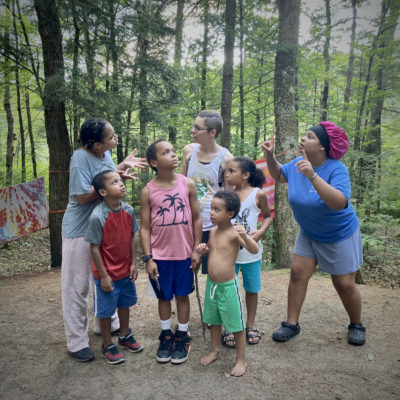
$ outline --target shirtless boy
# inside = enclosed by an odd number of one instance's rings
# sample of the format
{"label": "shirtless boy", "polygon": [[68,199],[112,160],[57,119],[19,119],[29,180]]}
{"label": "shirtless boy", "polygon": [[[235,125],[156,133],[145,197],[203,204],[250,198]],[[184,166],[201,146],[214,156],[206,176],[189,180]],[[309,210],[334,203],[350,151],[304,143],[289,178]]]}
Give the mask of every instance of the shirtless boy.
{"label": "shirtless boy", "polygon": [[240,225],[232,226],[231,219],[235,217],[240,209],[240,197],[233,191],[219,191],[214,195],[211,205],[211,221],[216,227],[211,230],[209,242],[199,244],[196,249],[202,254],[208,253],[208,273],[206,286],[203,322],[211,325],[211,342],[212,348],[210,354],[200,359],[202,366],[207,366],[219,358],[219,349],[222,323],[230,331],[234,333],[237,353],[235,364],[230,372],[231,376],[242,376],[245,372],[247,364],[245,360],[245,348],[246,344],[245,333],[245,320],[240,293],[240,287],[238,279],[235,273],[235,262],[241,245],[253,254],[258,253],[258,244],[246,232],[245,228]]}

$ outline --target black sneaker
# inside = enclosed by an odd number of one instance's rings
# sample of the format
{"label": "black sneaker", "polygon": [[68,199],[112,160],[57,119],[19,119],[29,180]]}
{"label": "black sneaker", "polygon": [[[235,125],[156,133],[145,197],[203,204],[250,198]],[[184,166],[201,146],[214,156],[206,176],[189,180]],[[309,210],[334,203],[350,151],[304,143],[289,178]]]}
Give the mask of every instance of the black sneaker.
{"label": "black sneaker", "polygon": [[180,364],[186,361],[188,357],[190,350],[190,343],[191,339],[190,334],[191,333],[178,330],[175,333],[175,341],[174,348],[171,359],[171,363],[176,364]]}
{"label": "black sneaker", "polygon": [[174,337],[171,330],[169,329],[167,330],[162,330],[160,335],[159,337],[160,343],[159,347],[157,351],[156,358],[158,362],[163,363],[169,362],[171,359],[172,352],[173,348],[173,341]]}
{"label": "black sneaker", "polygon": [[[187,331],[189,335],[190,337],[191,335],[191,333],[190,324],[188,324],[188,331]],[[175,332],[178,331],[178,324],[176,324],[175,328]]]}
{"label": "black sneaker", "polygon": [[124,357],[122,353],[120,353],[115,344],[111,344],[106,347],[105,348],[103,343],[101,351],[107,362],[111,364],[119,364],[125,362]]}
{"label": "black sneaker", "polygon": [[89,347],[87,347],[85,348],[80,350],[76,352],[69,352],[70,355],[80,362],[88,362],[94,360],[95,357],[94,354]]}
{"label": "black sneaker", "polygon": [[129,333],[123,337],[119,337],[118,342],[119,346],[123,348],[127,348],[129,351],[134,352],[139,352],[143,350],[143,346],[140,342],[135,339],[132,333]]}

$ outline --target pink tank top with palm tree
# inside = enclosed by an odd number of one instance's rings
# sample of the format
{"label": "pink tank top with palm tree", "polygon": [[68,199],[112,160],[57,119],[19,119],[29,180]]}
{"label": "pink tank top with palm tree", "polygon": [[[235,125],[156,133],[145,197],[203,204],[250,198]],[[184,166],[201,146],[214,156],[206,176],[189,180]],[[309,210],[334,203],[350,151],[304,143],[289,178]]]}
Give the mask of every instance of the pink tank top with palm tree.
{"label": "pink tank top with palm tree", "polygon": [[161,188],[151,181],[147,184],[150,196],[151,218],[150,226],[151,232],[151,252],[154,260],[184,260],[190,257],[193,251],[194,242],[192,216],[189,195],[189,191],[186,182],[186,177],[177,173],[177,181],[175,185],[167,189]]}

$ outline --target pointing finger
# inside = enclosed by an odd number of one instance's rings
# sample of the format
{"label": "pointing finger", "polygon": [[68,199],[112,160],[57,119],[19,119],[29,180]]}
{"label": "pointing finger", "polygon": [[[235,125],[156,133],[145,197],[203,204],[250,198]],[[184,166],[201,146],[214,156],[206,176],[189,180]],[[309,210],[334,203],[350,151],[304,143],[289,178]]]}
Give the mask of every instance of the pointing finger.
{"label": "pointing finger", "polygon": [[305,151],[302,147],[301,152],[303,156],[304,160],[308,161],[308,159],[306,155]]}

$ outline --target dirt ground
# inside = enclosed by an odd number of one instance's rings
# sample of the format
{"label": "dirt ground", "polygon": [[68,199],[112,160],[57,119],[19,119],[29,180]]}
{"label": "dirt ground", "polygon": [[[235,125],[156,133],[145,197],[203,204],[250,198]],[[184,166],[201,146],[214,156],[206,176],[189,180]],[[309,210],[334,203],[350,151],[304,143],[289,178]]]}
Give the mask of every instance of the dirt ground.
{"label": "dirt ground", "polygon": [[[245,376],[234,379],[228,375],[235,358],[235,350],[222,348],[220,359],[208,367],[202,367],[199,362],[200,357],[209,351],[209,344],[203,341],[198,307],[195,293],[191,297],[191,311],[192,348],[188,361],[182,365],[158,364],[155,359],[159,330],[156,301],[146,297],[146,275],[142,269],[137,284],[140,301],[132,310],[130,321],[136,335],[145,345],[143,352],[135,354],[126,352],[126,364],[114,366],[107,364],[100,354],[101,339],[90,332],[90,344],[97,357],[92,363],[79,364],[67,354],[61,308],[60,269],[40,273],[0,279],[0,327],[1,359],[0,368],[1,384],[0,399],[126,399],[130,398],[149,399],[256,399],[400,399],[400,321],[399,316],[400,290],[360,285],[363,301],[364,324],[367,328],[367,344],[361,348],[348,345],[346,340],[347,322],[345,313],[328,277],[315,275],[311,281],[300,321],[302,332],[288,343],[279,344],[272,341],[271,334],[285,316],[287,283],[289,278],[289,270],[263,271],[263,285],[258,308],[257,326],[264,335],[260,345],[246,347],[248,366]],[[199,276],[200,294],[204,291],[205,277]],[[206,338],[209,343],[209,334],[207,329]]]}

